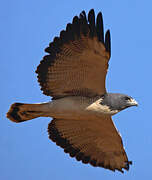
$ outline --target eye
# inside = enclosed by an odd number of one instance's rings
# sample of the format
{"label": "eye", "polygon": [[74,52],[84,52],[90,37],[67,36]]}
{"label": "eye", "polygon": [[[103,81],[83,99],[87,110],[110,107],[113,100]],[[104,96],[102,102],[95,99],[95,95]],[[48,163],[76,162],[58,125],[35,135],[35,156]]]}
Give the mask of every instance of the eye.
{"label": "eye", "polygon": [[127,101],[128,100],[130,100],[130,97],[125,96],[127,97],[123,98]]}

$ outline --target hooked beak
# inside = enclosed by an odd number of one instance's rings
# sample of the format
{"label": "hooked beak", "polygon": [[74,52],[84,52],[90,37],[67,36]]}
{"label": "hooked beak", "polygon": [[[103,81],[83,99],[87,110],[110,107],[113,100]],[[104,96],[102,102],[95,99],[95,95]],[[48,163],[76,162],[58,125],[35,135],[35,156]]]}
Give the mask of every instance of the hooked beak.
{"label": "hooked beak", "polygon": [[129,102],[130,106],[138,106],[138,104],[136,100],[135,99],[131,99]]}

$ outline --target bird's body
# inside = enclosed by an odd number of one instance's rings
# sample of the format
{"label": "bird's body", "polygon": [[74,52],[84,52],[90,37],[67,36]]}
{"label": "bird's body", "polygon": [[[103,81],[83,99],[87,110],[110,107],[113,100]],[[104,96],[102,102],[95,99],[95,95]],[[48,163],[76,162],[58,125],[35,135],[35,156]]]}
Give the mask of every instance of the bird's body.
{"label": "bird's body", "polygon": [[[74,119],[91,119],[100,118],[104,116],[112,116],[121,111],[121,109],[111,109],[111,108],[108,103],[103,104],[104,100],[105,102],[105,98],[104,96],[100,97],[99,96],[90,98],[92,97],[73,96],[69,96],[67,97],[66,97],[50,101],[46,103],[26,104],[18,103],[13,104],[13,109],[14,107],[18,107],[22,110],[18,112],[18,119],[17,121],[15,120],[17,119],[12,117],[11,120],[17,122],[22,121],[29,119],[32,119],[30,115],[32,115],[33,118],[38,117],[48,117],[57,118],[70,119],[71,117]],[[120,94],[107,93],[107,95],[113,95],[114,99],[120,96]],[[136,101],[132,101],[134,102],[130,102],[130,104],[128,107],[133,105],[137,105]],[[127,96],[121,94],[122,98]],[[122,110],[125,109],[122,106]],[[28,108],[30,109],[28,111],[27,107]],[[22,113],[22,112],[26,112],[27,113]],[[33,113],[33,114],[30,113],[34,112]],[[116,102],[115,100],[114,103]]]}
{"label": "bird's body", "polygon": [[[58,118],[63,118],[70,119],[71,117],[74,119],[95,119],[95,117],[99,118],[105,116],[110,116],[115,114],[119,111],[117,110],[115,110],[111,111],[108,106],[100,104],[102,102],[103,98],[99,97],[93,97],[93,98],[77,96],[69,96],[71,97],[66,97],[55,100],[53,100],[47,103],[43,103],[31,104],[23,104],[17,103],[14,105],[12,105],[18,107],[23,110],[20,111],[23,112],[26,110],[26,113],[18,114],[20,117],[20,119],[28,119],[30,116],[32,110],[35,115],[39,116]],[[12,117],[12,121],[15,121],[15,117],[14,120]],[[26,109],[28,106],[29,110]],[[25,106],[25,110],[23,109]]]}
{"label": "bird's body", "polygon": [[12,104],[8,113],[7,112],[7,117],[14,122],[21,122],[33,119],[39,117],[51,117],[53,118],[48,127],[49,138],[58,145],[63,148],[65,152],[70,154],[71,157],[75,157],[78,161],[82,161],[84,163],[89,163],[94,166],[107,168],[114,171],[117,170],[123,172],[122,168],[129,170],[129,166],[131,163],[128,158],[124,149],[121,137],[114,125],[111,117],[122,110],[132,106],[137,106],[137,102],[131,97],[127,95],[116,93],[107,93],[105,86],[105,81],[111,52],[110,31],[108,30],[104,38],[103,22],[101,13],[98,14],[95,22],[95,17],[94,10],[90,10],[87,18],[84,10],[79,17],[75,16],[72,23],[67,24],[66,31],[61,31],[60,37],[55,37],[53,41],[45,51],[49,54],[44,57],[36,71],[41,88],[44,94],[53,97],[52,101],[45,103],[32,104],[16,103]]}

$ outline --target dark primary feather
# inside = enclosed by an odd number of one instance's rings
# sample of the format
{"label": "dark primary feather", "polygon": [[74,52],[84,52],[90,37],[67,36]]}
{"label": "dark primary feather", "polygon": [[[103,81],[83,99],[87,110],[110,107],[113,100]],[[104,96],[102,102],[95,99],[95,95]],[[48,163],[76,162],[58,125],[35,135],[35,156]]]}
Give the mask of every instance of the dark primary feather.
{"label": "dark primary feather", "polygon": [[63,44],[68,43],[70,40],[67,32],[63,30],[60,32],[60,37]]}
{"label": "dark primary feather", "polygon": [[88,23],[87,20],[85,11],[82,11],[79,16],[80,20],[80,24],[81,32],[84,36],[88,36],[87,35],[89,31]]}
{"label": "dark primary feather", "polygon": [[72,23],[73,27],[74,34],[77,36],[75,37],[79,39],[80,35],[80,24],[78,16],[75,16],[73,19]]}
{"label": "dark primary feather", "polygon": [[71,23],[68,23],[66,27],[66,31],[68,35],[69,39],[69,40],[74,41],[74,38],[73,27]]}
{"label": "dark primary feather", "polygon": [[111,42],[110,31],[109,29],[106,33],[105,38],[105,46],[107,53],[108,51],[111,57]]}
{"label": "dark primary feather", "polygon": [[93,9],[92,8],[89,12],[88,17],[89,26],[90,30],[90,37],[94,37],[96,34],[95,21],[95,14]]}
{"label": "dark primary feather", "polygon": [[101,41],[104,45],[104,29],[103,22],[102,13],[100,13],[102,12],[98,13],[96,23],[96,28],[98,40]]}

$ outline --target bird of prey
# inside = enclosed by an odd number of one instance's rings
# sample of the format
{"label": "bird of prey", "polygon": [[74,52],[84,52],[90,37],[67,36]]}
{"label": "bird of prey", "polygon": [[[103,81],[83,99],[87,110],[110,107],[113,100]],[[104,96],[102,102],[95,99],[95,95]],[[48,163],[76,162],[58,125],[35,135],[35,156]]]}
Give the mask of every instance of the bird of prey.
{"label": "bird of prey", "polygon": [[123,170],[129,170],[129,165],[133,163],[128,160],[121,137],[112,120],[112,116],[124,109],[133,106],[137,106],[137,102],[131,97],[127,95],[118,93],[108,93],[105,86],[105,81],[108,67],[108,63],[111,55],[111,47],[110,32],[109,30],[104,34],[102,13],[100,11],[95,19],[95,11],[91,9],[86,17],[85,11],[82,11],[79,16],[74,16],[72,23],[68,23],[65,30],[61,31],[59,37],[55,37],[54,39],[45,50],[48,54],[44,56],[36,71],[39,83],[44,94],[52,97],[52,101],[46,103],[32,104],[16,103],[12,104],[6,116],[12,121],[17,123],[33,119],[39,117],[52,117],[53,119],[48,126],[48,130],[49,138],[59,146],[64,149],[64,153],[69,153],[69,155],[86,164],[88,163],[95,167],[102,167],[113,171],[117,170],[123,173]]}

